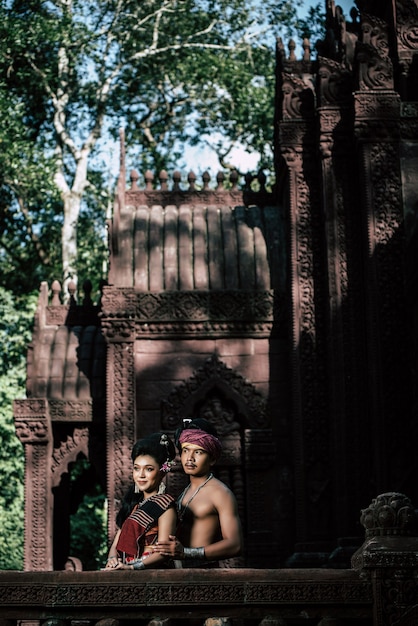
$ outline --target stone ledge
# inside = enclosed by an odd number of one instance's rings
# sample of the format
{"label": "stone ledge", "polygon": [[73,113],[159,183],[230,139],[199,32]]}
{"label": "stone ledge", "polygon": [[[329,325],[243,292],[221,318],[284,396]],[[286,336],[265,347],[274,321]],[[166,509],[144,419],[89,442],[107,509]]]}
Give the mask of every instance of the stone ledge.
{"label": "stone ledge", "polygon": [[116,572],[0,572],[0,603],[3,617],[18,619],[62,618],[67,619],[98,619],[107,616],[129,619],[158,615],[168,617],[223,615],[242,617],[271,615],[292,616],[303,614],[307,616],[336,616],[353,617],[370,616],[372,609],[372,591],[370,583],[363,581],[355,571],[314,569],[294,570],[285,569],[275,570],[234,569],[214,570],[193,569],[189,570],[155,570],[143,572],[120,571]]}

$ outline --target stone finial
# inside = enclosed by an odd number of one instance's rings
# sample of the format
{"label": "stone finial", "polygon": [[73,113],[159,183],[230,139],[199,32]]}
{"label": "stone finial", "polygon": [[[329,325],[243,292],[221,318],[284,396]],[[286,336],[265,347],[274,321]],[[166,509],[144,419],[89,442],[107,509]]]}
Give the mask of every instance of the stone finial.
{"label": "stone finial", "polygon": [[289,56],[289,61],[297,61],[295,53],[296,45],[295,41],[292,39],[290,39],[288,44]]}
{"label": "stone finial", "polygon": [[203,186],[204,191],[209,189],[209,185],[211,178],[208,171],[205,171],[202,176]]}
{"label": "stone finial", "polygon": [[138,185],[139,175],[137,171],[133,169],[130,173],[131,191],[132,190],[134,191],[138,189]]}
{"label": "stone finial", "polygon": [[239,178],[237,170],[232,170],[230,174],[229,181],[230,179],[231,187],[234,191],[235,190],[238,188],[238,182]]}
{"label": "stone finial", "polygon": [[159,174],[160,189],[163,190],[168,190],[168,175],[166,170],[161,170],[161,171]]}
{"label": "stone finial", "polygon": [[154,175],[150,170],[147,170],[145,173],[144,177],[145,181],[145,189],[147,190],[151,190],[153,189],[153,185]]}
{"label": "stone finial", "polygon": [[60,297],[61,291],[61,285],[58,280],[54,280],[52,283],[51,288],[52,296],[51,305],[53,306],[57,306],[61,305],[61,301]]}
{"label": "stone finial", "polygon": [[177,170],[173,173],[172,177],[173,181],[173,191],[177,191],[180,190],[181,177],[181,173]]}
{"label": "stone finial", "polygon": [[361,511],[360,521],[366,530],[366,537],[383,536],[393,535],[400,536],[409,535],[417,520],[414,509],[409,498],[401,493],[393,492],[389,492],[380,495],[373,499],[369,507]]}
{"label": "stone finial", "polygon": [[188,182],[189,186],[189,190],[195,190],[196,180],[197,177],[193,171],[190,171],[187,177]]}

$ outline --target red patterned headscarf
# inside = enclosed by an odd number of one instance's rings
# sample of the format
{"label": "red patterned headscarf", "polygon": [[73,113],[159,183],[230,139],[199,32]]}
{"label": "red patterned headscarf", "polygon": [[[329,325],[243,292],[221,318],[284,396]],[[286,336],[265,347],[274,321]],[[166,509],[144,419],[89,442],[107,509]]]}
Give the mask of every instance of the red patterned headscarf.
{"label": "red patterned headscarf", "polygon": [[205,450],[216,462],[221,455],[222,449],[221,443],[217,437],[199,429],[186,429],[181,432],[179,439],[179,443],[189,443],[197,446]]}

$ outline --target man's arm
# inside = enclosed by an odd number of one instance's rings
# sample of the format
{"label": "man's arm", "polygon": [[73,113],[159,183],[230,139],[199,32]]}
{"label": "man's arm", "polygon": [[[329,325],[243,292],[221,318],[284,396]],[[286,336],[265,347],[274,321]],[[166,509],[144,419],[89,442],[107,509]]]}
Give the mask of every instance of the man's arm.
{"label": "man's arm", "polygon": [[205,557],[209,560],[218,560],[231,558],[240,554],[242,549],[242,532],[236,500],[232,493],[228,490],[224,492],[216,492],[214,499],[214,504],[217,510],[219,520],[222,539],[205,547]]}
{"label": "man's arm", "polygon": [[[224,484],[223,489],[217,491],[213,496],[213,505],[218,515],[220,528],[222,539],[206,546],[193,546],[193,548],[204,548],[204,557],[209,560],[218,560],[231,558],[240,554],[242,547],[242,530],[235,498],[230,490]],[[174,536],[170,534],[169,541],[159,541],[157,545],[153,547],[155,551],[166,556],[170,556],[177,559],[185,559],[184,547],[178,539]]]}

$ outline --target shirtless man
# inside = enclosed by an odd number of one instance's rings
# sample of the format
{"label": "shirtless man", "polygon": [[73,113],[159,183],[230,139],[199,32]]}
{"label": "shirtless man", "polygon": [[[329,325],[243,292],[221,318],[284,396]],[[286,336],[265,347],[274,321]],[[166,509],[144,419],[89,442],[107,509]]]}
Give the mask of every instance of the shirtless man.
{"label": "shirtless man", "polygon": [[242,547],[242,535],[236,500],[230,489],[222,482],[214,477],[211,471],[213,466],[220,457],[222,447],[213,427],[204,418],[198,418],[189,422],[177,436],[178,445],[181,456],[181,461],[184,471],[189,477],[189,483],[177,500],[178,516],[178,524],[176,536],[170,535],[169,541],[160,542],[153,548],[162,554],[183,562],[183,567],[199,567],[216,566],[218,561],[239,555]]}

